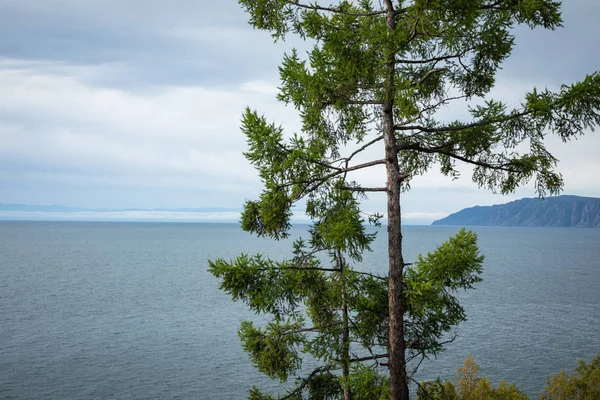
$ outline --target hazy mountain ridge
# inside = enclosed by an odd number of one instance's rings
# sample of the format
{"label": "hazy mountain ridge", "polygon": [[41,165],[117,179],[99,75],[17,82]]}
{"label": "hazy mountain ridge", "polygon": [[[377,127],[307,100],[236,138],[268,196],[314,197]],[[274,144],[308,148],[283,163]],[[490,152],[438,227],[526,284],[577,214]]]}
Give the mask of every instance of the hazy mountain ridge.
{"label": "hazy mountain ridge", "polygon": [[526,198],[503,204],[490,206],[478,206],[467,208],[442,219],[434,221],[432,225],[496,226],[552,227],[600,227],[600,198],[583,197],[570,195],[542,198]]}

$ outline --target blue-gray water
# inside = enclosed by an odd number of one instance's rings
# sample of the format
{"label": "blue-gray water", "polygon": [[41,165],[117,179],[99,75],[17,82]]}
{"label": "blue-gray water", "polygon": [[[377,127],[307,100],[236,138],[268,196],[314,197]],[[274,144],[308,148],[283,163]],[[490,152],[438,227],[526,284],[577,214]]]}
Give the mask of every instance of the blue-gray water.
{"label": "blue-gray water", "polygon": [[[218,290],[218,281],[206,272],[208,259],[258,251],[278,257],[289,253],[289,244],[252,237],[231,224],[76,223],[60,222],[0,222],[0,399],[75,399],[86,398],[153,399],[243,399],[252,383],[277,389],[277,384],[256,372],[240,347],[236,332],[240,319],[252,317],[242,304],[235,303]],[[439,358],[425,363],[418,378],[450,377],[469,352],[480,365],[481,374],[515,383],[535,399],[544,387],[546,378],[562,369],[573,370],[578,359],[592,359],[600,349],[600,229],[475,228],[486,257],[484,280],[475,290],[461,296],[470,319],[458,329],[459,337]],[[408,260],[433,248],[458,229],[448,227],[404,227],[405,251]],[[383,235],[365,260],[365,269],[382,273],[386,271]],[[302,227],[293,232],[300,235]]]}

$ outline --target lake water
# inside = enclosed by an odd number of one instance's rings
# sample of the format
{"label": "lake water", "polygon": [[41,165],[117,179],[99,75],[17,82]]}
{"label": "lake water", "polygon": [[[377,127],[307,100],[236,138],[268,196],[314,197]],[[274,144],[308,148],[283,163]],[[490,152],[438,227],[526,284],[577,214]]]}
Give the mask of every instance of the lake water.
{"label": "lake water", "polygon": [[[290,253],[289,242],[276,242],[251,236],[232,224],[197,224],[45,222],[0,222],[0,399],[79,399],[83,398],[154,399],[243,399],[252,384],[277,390],[278,385],[255,371],[240,346],[236,331],[241,319],[254,317],[243,307],[218,290],[218,281],[207,272],[207,260],[219,257],[231,258],[241,252],[262,252],[278,258]],[[458,328],[459,336],[438,359],[425,362],[417,378],[450,377],[470,353],[481,367],[481,374],[515,383],[535,399],[544,387],[546,378],[562,369],[573,370],[578,359],[591,360],[600,350],[600,229],[500,228],[475,228],[486,258],[482,283],[461,297],[470,319]],[[429,251],[459,229],[451,227],[409,226],[404,228],[406,259],[411,262],[419,252]],[[361,268],[378,274],[386,272],[384,234],[380,236]],[[304,228],[294,228],[294,236],[302,233]]]}

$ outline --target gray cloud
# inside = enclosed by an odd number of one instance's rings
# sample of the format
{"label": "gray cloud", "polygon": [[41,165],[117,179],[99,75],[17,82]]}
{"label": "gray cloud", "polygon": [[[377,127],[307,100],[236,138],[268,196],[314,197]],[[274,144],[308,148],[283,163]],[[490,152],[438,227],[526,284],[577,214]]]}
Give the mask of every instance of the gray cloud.
{"label": "gray cloud", "polygon": [[[242,156],[246,144],[239,130],[239,117],[247,104],[290,129],[300,129],[295,111],[274,101],[278,66],[284,51],[293,46],[307,46],[299,40],[275,44],[267,33],[253,30],[246,23],[247,17],[235,2],[143,0],[5,0],[0,3],[0,203],[59,204],[89,207],[238,207],[261,189],[257,175]],[[561,83],[577,80],[600,66],[600,52],[595,51],[600,30],[595,20],[600,11],[600,2],[575,0],[564,3],[565,27],[554,32],[531,31],[518,27],[515,51],[499,75],[495,96],[517,106],[524,92],[534,86],[555,88]],[[403,201],[406,218],[423,222],[474,204],[494,204],[534,194],[529,186],[504,199],[479,189],[466,177],[454,182],[433,173],[416,179]],[[591,134],[566,146],[553,139],[548,142],[560,161],[568,193],[600,196],[600,180],[595,173],[600,167],[596,154],[600,144],[597,134]],[[381,185],[384,175],[356,174],[359,181]],[[372,196],[366,209],[384,211],[383,198]],[[449,119],[465,117],[465,109],[453,108],[444,115]]]}
{"label": "gray cloud", "polygon": [[0,54],[8,58],[27,60],[50,60],[76,65],[119,65],[121,74],[106,78],[98,77],[98,83],[129,87],[133,86],[173,84],[181,85],[198,84],[206,86],[233,84],[265,75],[265,66],[271,77],[275,72],[284,46],[255,46],[256,42],[269,44],[270,39],[268,33],[252,30],[246,23],[246,16],[235,2],[179,1],[176,6],[164,0],[142,1],[105,1],[31,0],[26,2],[4,1],[0,15]]}

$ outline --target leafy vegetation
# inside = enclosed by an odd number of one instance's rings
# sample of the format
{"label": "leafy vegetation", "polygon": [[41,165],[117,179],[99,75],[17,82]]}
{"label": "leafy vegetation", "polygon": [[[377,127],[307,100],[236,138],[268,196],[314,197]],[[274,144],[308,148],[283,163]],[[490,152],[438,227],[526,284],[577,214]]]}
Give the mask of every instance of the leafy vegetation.
{"label": "leafy vegetation", "polygon": [[546,388],[541,395],[541,400],[591,400],[600,399],[600,351],[597,356],[588,364],[583,361],[579,361],[579,364],[574,373],[569,375],[564,371],[562,371],[548,380]]}
{"label": "leafy vegetation", "polygon": [[[456,383],[449,380],[438,380],[431,382],[424,382],[419,387],[416,400],[528,400],[527,396],[513,384],[502,381],[495,388],[489,379],[478,375],[479,367],[468,355],[463,367],[457,370]],[[600,353],[588,364],[580,360],[575,374],[567,375],[563,370],[547,381],[547,386],[540,396],[541,400],[595,400],[600,399]]]}
{"label": "leafy vegetation", "polygon": [[456,384],[448,380],[443,381],[439,380],[425,383],[418,388],[417,400],[524,400],[529,398],[513,384],[509,384],[502,380],[497,387],[494,387],[489,379],[478,375],[479,367],[469,355],[464,363],[464,367],[457,369]]}

